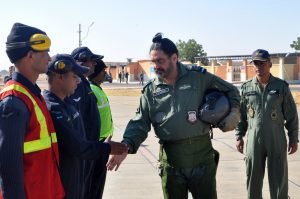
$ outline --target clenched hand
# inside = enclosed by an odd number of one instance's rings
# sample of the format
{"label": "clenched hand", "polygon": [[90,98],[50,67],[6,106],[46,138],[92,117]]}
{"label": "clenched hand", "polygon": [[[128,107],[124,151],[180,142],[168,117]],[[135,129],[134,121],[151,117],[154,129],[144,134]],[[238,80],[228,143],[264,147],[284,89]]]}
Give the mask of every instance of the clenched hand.
{"label": "clenched hand", "polygon": [[239,123],[240,119],[240,113],[238,108],[232,108],[230,113],[218,124],[218,127],[224,132],[230,131],[234,130],[238,123]]}

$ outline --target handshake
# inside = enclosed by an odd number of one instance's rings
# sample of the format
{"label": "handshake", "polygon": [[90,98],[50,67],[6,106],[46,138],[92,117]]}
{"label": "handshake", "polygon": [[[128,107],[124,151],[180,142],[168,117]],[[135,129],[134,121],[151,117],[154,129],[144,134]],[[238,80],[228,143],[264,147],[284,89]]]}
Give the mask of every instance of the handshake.
{"label": "handshake", "polygon": [[111,140],[111,136],[109,136],[106,141],[107,144],[108,142],[109,146],[110,144],[111,150],[110,154],[113,155],[120,155],[124,153],[127,153],[128,151],[128,146],[125,144],[118,142],[113,141]]}
{"label": "handshake", "polygon": [[113,170],[117,171],[119,167],[123,161],[127,156],[128,152],[128,148],[129,149],[127,145],[122,143],[111,141],[111,135],[107,140],[106,142],[111,145],[111,150],[110,154],[113,155],[107,163],[107,165],[106,165],[108,170]]}

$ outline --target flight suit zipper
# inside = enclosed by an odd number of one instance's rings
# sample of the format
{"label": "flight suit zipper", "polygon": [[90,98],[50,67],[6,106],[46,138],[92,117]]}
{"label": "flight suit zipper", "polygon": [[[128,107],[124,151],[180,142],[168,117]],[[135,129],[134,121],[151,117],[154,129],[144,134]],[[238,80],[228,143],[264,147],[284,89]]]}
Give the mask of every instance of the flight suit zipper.
{"label": "flight suit zipper", "polygon": [[266,86],[261,88],[260,86],[260,88],[262,92],[261,91],[262,95],[261,104],[262,108],[259,109],[262,110],[261,113],[261,122],[263,126],[264,120],[264,114],[266,110],[265,103],[264,104],[265,100],[265,97],[266,99],[265,94],[266,89],[267,91],[268,83]]}
{"label": "flight suit zipper", "polygon": [[175,95],[175,84],[171,87],[173,87],[172,90],[173,88],[172,93],[172,100],[174,112],[177,112],[176,102]]}

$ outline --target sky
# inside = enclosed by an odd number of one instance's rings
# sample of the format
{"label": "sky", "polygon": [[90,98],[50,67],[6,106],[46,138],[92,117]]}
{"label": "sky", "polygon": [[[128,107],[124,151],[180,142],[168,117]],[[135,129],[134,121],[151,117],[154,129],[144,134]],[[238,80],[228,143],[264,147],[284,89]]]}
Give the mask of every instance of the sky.
{"label": "sky", "polygon": [[104,55],[104,61],[117,61],[126,62],[128,57],[135,61],[149,58],[149,49],[152,43],[152,38],[157,32],[161,32],[175,43],[179,40],[186,41],[190,39],[194,39],[203,46],[204,51],[210,56],[235,55],[248,55],[258,48],[266,49],[271,53],[280,53],[295,52],[289,45],[300,36],[300,0],[294,0],[214,0],[97,0],[56,0],[46,1],[28,0],[24,1],[18,0],[2,0],[0,8],[0,70],[7,69],[11,64],[5,52],[5,42],[13,24],[17,22],[36,27],[46,32],[51,39],[52,44],[49,54],[52,56],[58,53],[71,53],[79,44],[79,24],[81,24],[82,36],[82,45],[87,46],[95,53]]}

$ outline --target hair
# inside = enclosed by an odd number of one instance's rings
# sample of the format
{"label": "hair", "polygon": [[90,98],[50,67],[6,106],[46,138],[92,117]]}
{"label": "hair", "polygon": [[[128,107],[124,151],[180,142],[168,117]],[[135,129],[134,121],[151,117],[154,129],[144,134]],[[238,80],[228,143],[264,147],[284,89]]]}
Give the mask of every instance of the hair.
{"label": "hair", "polygon": [[45,74],[47,74],[47,79],[49,84],[52,84],[54,77],[55,73],[53,72],[49,71]]}
{"label": "hair", "polygon": [[62,74],[50,71],[47,71],[46,76],[47,74],[47,79],[49,84],[51,84],[55,81],[54,77],[58,75],[60,75],[64,76],[68,74],[68,73],[72,71],[73,70],[71,70],[67,71],[67,72]]}
{"label": "hair", "polygon": [[178,57],[178,50],[176,46],[170,39],[162,37],[162,33],[158,33],[153,37],[152,41],[153,43],[150,48],[150,53],[153,50],[162,50],[163,52],[169,56],[171,56],[175,53]]}

